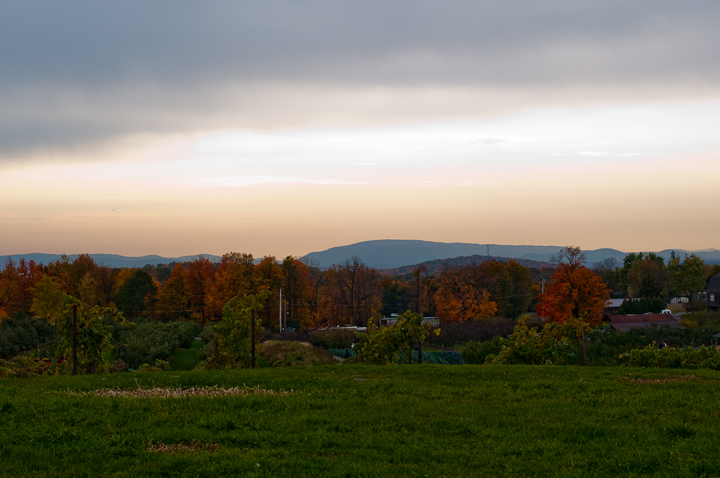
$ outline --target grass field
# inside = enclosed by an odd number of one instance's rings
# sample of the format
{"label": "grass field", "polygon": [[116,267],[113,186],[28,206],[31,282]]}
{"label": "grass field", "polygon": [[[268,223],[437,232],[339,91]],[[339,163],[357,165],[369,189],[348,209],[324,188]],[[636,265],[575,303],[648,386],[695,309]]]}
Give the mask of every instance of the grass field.
{"label": "grass field", "polygon": [[[236,371],[198,371],[0,380],[0,476],[431,476],[717,476],[720,472],[720,373],[706,370],[674,371],[651,369],[511,366],[360,366],[342,365]],[[103,397],[85,393],[103,388],[137,389],[213,387],[259,387],[258,391],[293,391],[289,394],[250,393],[246,396],[161,398]]]}
{"label": "grass field", "polygon": [[186,371],[191,370],[200,363],[199,352],[204,348],[204,343],[200,340],[194,340],[190,349],[185,349],[179,348],[176,352],[171,361],[171,366],[173,371]]}

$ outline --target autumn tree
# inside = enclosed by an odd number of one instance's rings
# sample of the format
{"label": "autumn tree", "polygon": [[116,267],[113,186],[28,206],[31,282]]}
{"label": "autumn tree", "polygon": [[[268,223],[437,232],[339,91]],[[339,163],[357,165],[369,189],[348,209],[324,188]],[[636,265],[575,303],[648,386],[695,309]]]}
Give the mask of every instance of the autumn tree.
{"label": "autumn tree", "polygon": [[0,307],[6,315],[12,317],[20,311],[30,312],[33,298],[32,289],[41,278],[43,274],[41,265],[37,264],[33,261],[27,261],[21,258],[17,265],[10,258],[6,259],[4,270],[0,274]]}
{"label": "autumn tree", "polygon": [[279,304],[279,290],[284,284],[284,274],[282,268],[278,263],[275,256],[265,256],[261,262],[255,266],[255,272],[254,277],[255,281],[254,292],[266,291],[270,293],[263,296],[266,319],[266,327],[270,328],[271,320],[271,314],[278,311],[280,308],[274,308],[275,304]]}
{"label": "autumn tree", "polygon": [[527,311],[533,297],[533,282],[528,269],[512,259],[508,261],[489,260],[481,263],[478,267],[478,272],[485,278],[484,283],[490,293],[490,297],[497,305],[497,315],[509,318],[516,318]]}
{"label": "autumn tree", "polygon": [[408,303],[406,296],[412,288],[401,281],[390,277],[385,277],[380,281],[380,286],[382,290],[382,312],[384,316],[388,316],[394,313],[399,313],[404,310],[408,310]]}
{"label": "autumn tree", "polygon": [[578,247],[565,247],[552,260],[558,266],[544,294],[540,294],[536,310],[539,316],[555,322],[564,322],[577,318],[588,322],[594,326],[601,322],[606,305],[610,295],[610,291],[600,277],[584,265],[586,261],[585,256]]}
{"label": "autumn tree", "polygon": [[192,296],[187,283],[187,277],[183,264],[177,264],[173,269],[170,276],[163,286],[158,295],[158,308],[164,318],[174,320],[188,316],[189,309]]}
{"label": "autumn tree", "polygon": [[663,258],[653,253],[641,254],[633,261],[627,274],[629,296],[635,298],[653,298],[666,297],[669,277]]}
{"label": "autumn tree", "polygon": [[115,296],[115,302],[122,312],[128,317],[133,317],[141,315],[144,311],[153,309],[158,299],[158,289],[156,283],[152,278],[144,269],[132,269],[128,277],[123,280]]}
{"label": "autumn tree", "polygon": [[235,296],[242,296],[251,292],[253,288],[254,280],[254,259],[252,254],[230,252],[223,255],[215,273],[215,280],[211,294],[214,314],[219,313],[225,303]]}
{"label": "autumn tree", "polygon": [[444,271],[437,278],[438,288],[435,294],[435,300],[438,317],[445,322],[454,322],[473,321],[495,316],[497,312],[497,304],[491,298],[489,291],[479,283],[472,267],[463,267],[459,268],[451,268]]}
{"label": "autumn tree", "polygon": [[207,313],[209,302],[209,298],[213,283],[214,275],[213,265],[207,258],[199,257],[187,264],[187,280],[190,292],[192,296],[191,303],[194,310],[194,318],[204,324],[207,324],[210,318]]}
{"label": "autumn tree", "polygon": [[[252,325],[252,316],[261,310],[271,293],[267,289],[255,294],[248,294],[241,297],[233,297],[223,307],[222,321],[214,337],[214,345],[211,357],[207,358],[206,365],[215,368],[247,368],[251,366],[251,355],[253,330]],[[255,350],[259,355],[263,332],[263,328],[260,320],[255,320],[254,326]]]}
{"label": "autumn tree", "polygon": [[706,286],[705,274],[706,270],[706,265],[702,259],[692,254],[688,256],[681,262],[679,258],[673,253],[667,267],[668,283],[668,295],[672,296],[687,295],[691,296],[705,290]]}
{"label": "autumn tree", "polygon": [[323,295],[325,288],[326,281],[328,277],[319,267],[317,261],[310,259],[306,259],[304,263],[308,268],[309,273],[310,291],[310,296],[308,302],[309,311],[311,318],[311,322],[313,326],[320,326],[327,318],[323,313]]}
{"label": "autumn tree", "polygon": [[340,314],[338,318],[346,318],[351,325],[365,325],[370,317],[381,308],[380,274],[376,269],[368,267],[358,256],[347,259],[343,264],[334,264],[327,269],[327,286],[328,296],[333,303],[338,305]]}
{"label": "autumn tree", "polygon": [[287,256],[283,261],[281,265],[285,281],[284,286],[284,299],[287,300],[289,316],[289,320],[294,323],[300,328],[309,326],[312,322],[309,310],[309,302],[312,295],[312,287],[310,277],[310,270],[305,264],[291,256]]}

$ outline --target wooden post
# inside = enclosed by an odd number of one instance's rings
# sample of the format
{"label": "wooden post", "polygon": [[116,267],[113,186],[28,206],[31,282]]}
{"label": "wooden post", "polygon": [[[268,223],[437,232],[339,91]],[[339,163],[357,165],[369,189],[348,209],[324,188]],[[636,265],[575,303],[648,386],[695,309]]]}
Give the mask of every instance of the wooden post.
{"label": "wooden post", "polygon": [[586,343],[587,345],[587,340],[585,336],[585,331],[586,330],[582,329],[582,344],[583,362],[583,366],[587,366],[587,350]]}
{"label": "wooden post", "polygon": [[77,305],[73,303],[73,346],[72,350],[73,370],[73,375],[77,375]]}
{"label": "wooden post", "polygon": [[418,340],[418,364],[422,364],[422,340]]}
{"label": "wooden post", "polygon": [[251,368],[254,369],[255,367],[255,310],[252,310],[251,317]]}

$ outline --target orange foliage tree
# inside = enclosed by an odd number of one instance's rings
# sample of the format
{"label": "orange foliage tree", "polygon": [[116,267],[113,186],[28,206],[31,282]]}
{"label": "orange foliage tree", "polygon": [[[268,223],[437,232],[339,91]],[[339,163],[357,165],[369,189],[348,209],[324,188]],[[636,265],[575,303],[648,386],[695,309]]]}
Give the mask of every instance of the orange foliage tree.
{"label": "orange foliage tree", "polygon": [[158,295],[158,309],[163,318],[176,320],[179,318],[187,318],[192,295],[188,286],[186,272],[183,264],[177,264],[173,269],[170,276],[164,284]]}
{"label": "orange foliage tree", "polygon": [[187,281],[192,298],[191,302],[193,309],[192,319],[199,321],[203,324],[207,324],[211,317],[208,315],[208,308],[210,300],[210,293],[213,286],[215,273],[213,266],[209,259],[203,257],[200,257],[187,263]]}
{"label": "orange foliage tree", "polygon": [[252,254],[230,252],[223,255],[215,273],[215,280],[213,288],[211,292],[212,301],[213,315],[219,316],[225,303],[235,296],[241,297],[252,292],[254,281],[254,267],[253,263],[254,259]]}
{"label": "orange foliage tree", "polygon": [[441,273],[437,280],[438,288],[435,294],[435,300],[438,316],[442,320],[446,322],[457,322],[478,320],[495,316],[497,312],[497,304],[490,298],[490,293],[473,280],[471,268],[452,268]]}
{"label": "orange foliage tree", "polygon": [[585,266],[586,258],[578,247],[566,247],[560,251],[553,261],[558,267],[544,293],[539,295],[536,311],[541,317],[557,322],[565,322],[574,317],[587,321],[592,325],[597,325],[601,322],[606,305],[610,295],[610,291],[599,275]]}

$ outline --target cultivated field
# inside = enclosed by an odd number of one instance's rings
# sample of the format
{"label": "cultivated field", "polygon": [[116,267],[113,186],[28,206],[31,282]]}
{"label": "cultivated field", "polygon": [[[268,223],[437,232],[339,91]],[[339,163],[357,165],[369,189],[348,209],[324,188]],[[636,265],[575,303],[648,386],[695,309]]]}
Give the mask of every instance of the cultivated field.
{"label": "cultivated field", "polygon": [[343,365],[233,371],[198,371],[0,380],[0,476],[432,476],[716,476],[720,471],[720,373],[706,370],[508,366],[357,366]]}

